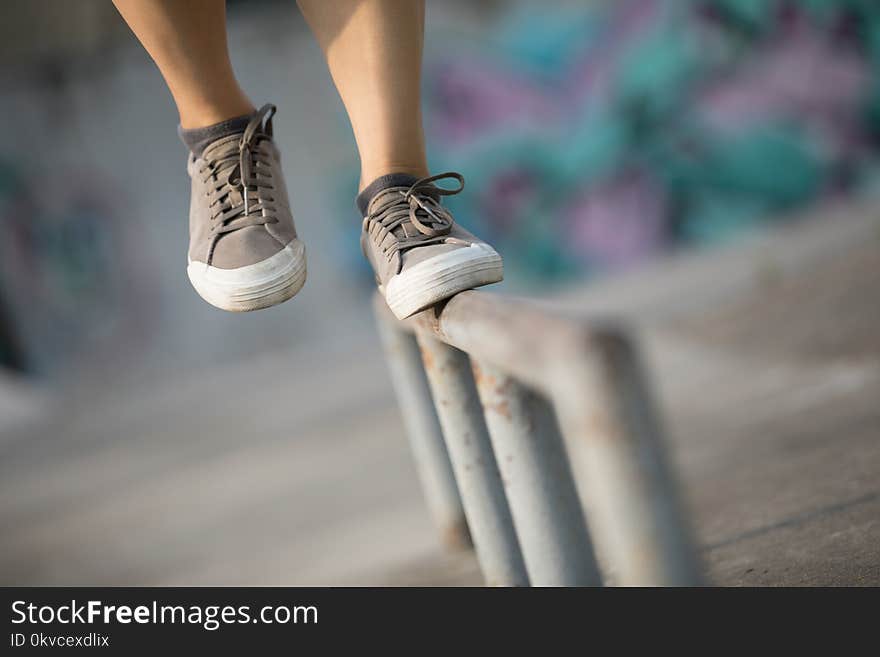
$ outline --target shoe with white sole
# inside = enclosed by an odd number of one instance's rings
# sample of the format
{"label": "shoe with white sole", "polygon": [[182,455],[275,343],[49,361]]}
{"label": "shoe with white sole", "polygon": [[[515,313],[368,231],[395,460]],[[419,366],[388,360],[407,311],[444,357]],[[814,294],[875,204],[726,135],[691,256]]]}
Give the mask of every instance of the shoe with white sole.
{"label": "shoe with white sole", "polygon": [[272,139],[272,118],[276,108],[272,105],[266,105],[254,114],[244,131],[221,137],[206,147],[200,157],[190,154],[187,169],[192,180],[190,215],[190,240],[187,271],[193,286],[203,299],[220,309],[238,312],[255,310],[276,305],[294,296],[303,286],[306,276],[305,247],[297,237],[281,168],[279,152]]}
{"label": "shoe with white sole", "polygon": [[[492,247],[457,225],[449,211],[439,203],[442,196],[460,193],[465,183],[459,173],[449,172],[420,179],[402,174],[394,174],[381,178],[366,188],[359,198],[359,205],[364,214],[361,244],[365,255],[373,267],[379,288],[391,310],[398,319],[406,318],[462,291],[501,281],[503,277],[502,259]],[[447,178],[458,180],[459,188],[451,190],[438,187],[432,183]]]}

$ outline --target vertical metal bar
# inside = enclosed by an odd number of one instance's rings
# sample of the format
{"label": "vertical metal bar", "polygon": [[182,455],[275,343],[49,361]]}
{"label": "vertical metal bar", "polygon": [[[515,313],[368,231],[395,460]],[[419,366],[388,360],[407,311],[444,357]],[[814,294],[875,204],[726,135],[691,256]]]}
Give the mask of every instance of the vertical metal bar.
{"label": "vertical metal bar", "polygon": [[381,309],[376,314],[388,365],[426,501],[445,546],[452,548],[471,547],[471,542],[456,482],[426,376],[419,347],[414,334],[404,329],[403,325],[387,320],[387,311]]}
{"label": "vertical metal bar", "polygon": [[502,477],[531,584],[535,586],[596,586],[601,584],[598,569],[564,446],[552,411],[547,402],[492,365],[474,362],[474,373],[495,455]]}
{"label": "vertical metal bar", "polygon": [[486,427],[467,355],[419,331],[418,336],[427,375],[436,405],[474,545],[487,584],[491,586],[525,586],[529,583],[504,491],[500,475]]}
{"label": "vertical metal bar", "polygon": [[635,350],[629,340],[616,330],[593,334],[585,352],[558,374],[554,399],[563,429],[570,440],[574,462],[583,489],[590,531],[601,561],[608,563],[614,583],[622,585],[697,585],[701,583],[699,564],[691,547],[690,534],[680,511],[679,496],[664,455],[661,430]]}

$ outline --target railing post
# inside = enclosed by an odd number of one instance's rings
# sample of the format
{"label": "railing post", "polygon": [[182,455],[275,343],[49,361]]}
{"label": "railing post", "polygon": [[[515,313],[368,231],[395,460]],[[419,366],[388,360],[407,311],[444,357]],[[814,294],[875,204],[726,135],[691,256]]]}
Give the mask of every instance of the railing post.
{"label": "railing post", "polygon": [[[393,318],[389,321],[387,309],[378,306],[375,313],[391,376],[418,473],[429,509],[439,530],[444,544],[452,548],[470,547],[471,543],[460,497],[422,361],[421,353],[414,334]],[[384,306],[384,300],[377,297],[377,301]]]}
{"label": "railing post", "polygon": [[496,459],[503,479],[508,500],[531,584],[535,586],[599,586],[601,581],[574,481],[553,411],[545,400],[493,366],[474,361],[473,369]]}
{"label": "railing post", "polygon": [[615,584],[675,586],[701,584],[700,567],[690,543],[690,534],[680,510],[680,499],[664,454],[661,429],[635,349],[627,337],[618,330],[591,330],[580,354],[572,353],[570,361],[553,373],[554,399],[562,428],[569,440],[576,471],[583,490],[590,532],[599,555],[608,561]]}
{"label": "railing post", "polygon": [[[531,568],[534,554],[549,554],[538,547],[537,515],[521,509],[549,502],[510,490],[513,517],[502,486],[498,466],[476,396],[468,357],[499,368],[509,379],[553,403],[586,513],[589,536],[610,583],[629,585],[696,585],[702,583],[701,571],[663,445],[662,432],[635,349],[625,333],[606,322],[571,320],[543,312],[536,306],[479,291],[465,291],[405,322],[415,329],[470,530],[487,580],[498,585],[528,582],[518,539],[522,541]],[[522,440],[526,433],[518,429],[519,420],[499,430]],[[549,575],[535,575],[536,584],[551,580]],[[544,481],[536,477],[529,486],[540,488]],[[546,465],[535,465],[542,472]]]}
{"label": "railing post", "polygon": [[475,549],[487,584],[491,586],[527,586],[529,582],[501,479],[486,427],[467,355],[419,331],[418,337],[428,378],[457,482]]}

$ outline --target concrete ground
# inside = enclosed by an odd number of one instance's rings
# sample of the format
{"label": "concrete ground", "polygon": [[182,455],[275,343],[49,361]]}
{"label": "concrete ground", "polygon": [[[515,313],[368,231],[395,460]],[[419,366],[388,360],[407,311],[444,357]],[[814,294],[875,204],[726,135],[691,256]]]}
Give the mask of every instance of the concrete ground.
{"label": "concrete ground", "polygon": [[[360,337],[271,355],[166,381],[134,381],[65,393],[53,398],[0,379],[0,406],[23,409],[0,427],[0,584],[228,585],[237,584],[428,585],[480,583],[471,554],[443,554],[427,516],[375,336],[367,319]],[[720,585],[880,585],[880,205],[822,209],[816,216],[717,250],[682,255],[563,294],[546,303],[563,312],[589,316],[613,314],[630,317],[641,341],[667,424],[669,442],[709,577]]]}

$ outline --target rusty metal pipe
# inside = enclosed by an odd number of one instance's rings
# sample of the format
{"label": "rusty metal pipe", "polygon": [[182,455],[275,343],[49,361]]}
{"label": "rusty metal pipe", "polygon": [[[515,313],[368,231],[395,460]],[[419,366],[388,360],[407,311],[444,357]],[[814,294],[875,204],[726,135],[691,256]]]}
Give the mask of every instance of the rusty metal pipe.
{"label": "rusty metal pipe", "polygon": [[389,320],[384,300],[376,296],[375,303],[380,335],[418,474],[427,503],[444,545],[453,549],[471,547],[471,542],[458,490],[422,361],[421,353],[414,335],[399,322]]}
{"label": "rusty metal pipe", "polygon": [[565,449],[553,412],[546,401],[494,366],[474,362],[474,373],[495,455],[501,474],[531,584],[535,586],[598,586],[601,580]]}
{"label": "rusty metal pipe", "polygon": [[622,326],[557,317],[531,304],[479,291],[467,291],[406,321],[411,328],[431,335],[482,362],[494,365],[516,380],[546,395],[553,402],[568,448],[581,497],[585,504],[592,543],[617,583],[647,585],[694,585],[702,580],[673,476],[663,451],[662,428],[634,348]]}
{"label": "rusty metal pipe", "polygon": [[587,509],[590,530],[600,555],[607,560],[617,585],[693,586],[702,583],[701,571],[681,509],[680,497],[664,453],[661,425],[649,393],[648,385],[633,344],[619,332],[598,332],[591,336],[581,355],[573,354],[570,369],[557,371],[554,401],[563,431],[571,438],[572,457]]}
{"label": "rusty metal pipe", "polygon": [[421,332],[417,336],[422,352],[425,369],[437,410],[475,549],[486,583],[491,586],[528,586],[529,582],[498,468],[489,438],[467,355]]}

